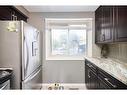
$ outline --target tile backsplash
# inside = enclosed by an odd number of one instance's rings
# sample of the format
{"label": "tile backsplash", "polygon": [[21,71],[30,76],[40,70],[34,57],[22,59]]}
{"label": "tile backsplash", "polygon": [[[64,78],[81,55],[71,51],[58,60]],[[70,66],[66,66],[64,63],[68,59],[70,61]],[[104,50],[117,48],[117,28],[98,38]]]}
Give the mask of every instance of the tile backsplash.
{"label": "tile backsplash", "polygon": [[107,55],[111,58],[115,58],[120,60],[124,62],[127,62],[127,44],[122,44],[124,43],[120,44],[109,44],[109,55]]}

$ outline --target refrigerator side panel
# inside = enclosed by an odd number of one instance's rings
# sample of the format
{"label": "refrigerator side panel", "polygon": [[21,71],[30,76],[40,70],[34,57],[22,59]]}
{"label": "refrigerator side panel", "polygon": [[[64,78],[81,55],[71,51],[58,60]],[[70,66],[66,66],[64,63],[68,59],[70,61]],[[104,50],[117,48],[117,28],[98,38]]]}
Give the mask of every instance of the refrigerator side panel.
{"label": "refrigerator side panel", "polygon": [[[0,67],[6,67],[13,68],[13,74],[11,82],[12,87],[10,88],[15,89],[20,89],[21,76],[20,75],[21,71],[20,67],[21,69],[21,29],[20,22],[18,21],[0,21]],[[15,30],[12,29],[16,28],[15,29]]]}

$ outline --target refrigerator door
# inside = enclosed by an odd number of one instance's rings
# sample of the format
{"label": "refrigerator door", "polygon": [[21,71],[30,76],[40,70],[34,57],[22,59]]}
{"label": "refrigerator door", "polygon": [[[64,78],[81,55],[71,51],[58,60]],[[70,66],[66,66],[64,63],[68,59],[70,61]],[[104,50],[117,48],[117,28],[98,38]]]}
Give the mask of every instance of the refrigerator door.
{"label": "refrigerator door", "polygon": [[37,70],[30,75],[27,79],[22,82],[22,89],[41,89],[42,85],[42,67],[40,66]]}
{"label": "refrigerator door", "polygon": [[22,30],[23,30],[22,34],[23,32],[22,37],[22,80],[24,80],[32,74],[41,64],[40,60],[39,47],[39,32],[35,28],[24,22],[22,24]]}

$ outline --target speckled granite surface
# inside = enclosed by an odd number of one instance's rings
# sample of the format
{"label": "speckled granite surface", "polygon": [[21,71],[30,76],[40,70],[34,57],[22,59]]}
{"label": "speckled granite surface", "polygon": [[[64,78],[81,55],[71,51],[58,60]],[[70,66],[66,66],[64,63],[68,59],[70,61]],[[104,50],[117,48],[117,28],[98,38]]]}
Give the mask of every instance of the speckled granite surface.
{"label": "speckled granite surface", "polygon": [[100,68],[105,71],[109,74],[111,75],[120,81],[127,85],[127,63],[122,62],[116,59],[106,58],[99,58],[85,57],[85,59],[86,59],[93,63]]}

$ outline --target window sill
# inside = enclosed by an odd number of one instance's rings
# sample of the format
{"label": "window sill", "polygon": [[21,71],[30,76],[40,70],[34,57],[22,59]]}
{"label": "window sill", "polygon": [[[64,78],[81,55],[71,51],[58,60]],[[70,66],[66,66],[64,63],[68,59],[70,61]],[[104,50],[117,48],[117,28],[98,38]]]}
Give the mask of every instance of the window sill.
{"label": "window sill", "polygon": [[47,60],[84,60],[84,56],[50,56],[45,59]]}

